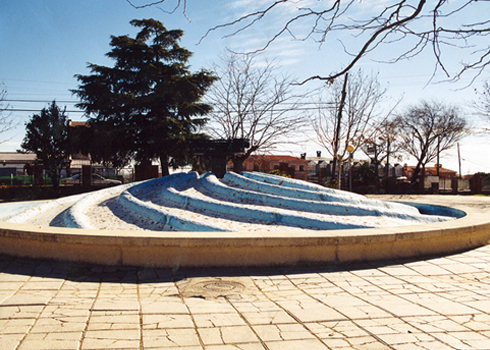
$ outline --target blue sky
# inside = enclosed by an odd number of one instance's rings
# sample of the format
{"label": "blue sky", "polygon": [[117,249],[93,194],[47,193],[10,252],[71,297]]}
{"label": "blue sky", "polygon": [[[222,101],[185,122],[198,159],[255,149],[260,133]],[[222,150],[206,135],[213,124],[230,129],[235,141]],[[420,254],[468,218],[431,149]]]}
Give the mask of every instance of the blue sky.
{"label": "blue sky", "polygon": [[[265,39],[277,29],[277,20],[298,9],[294,7],[276,13],[274,18],[253,27],[238,36],[222,39],[230,30],[213,31],[201,43],[196,45],[209,28],[233,19],[247,11],[253,10],[268,2],[261,0],[240,0],[188,1],[185,17],[180,7],[175,13],[170,15],[155,7],[135,9],[124,0],[87,0],[83,1],[67,0],[2,0],[0,4],[0,78],[8,92],[7,98],[11,107],[17,110],[40,110],[53,100],[70,111],[75,111],[76,98],[68,91],[78,86],[74,74],[88,74],[87,62],[104,65],[113,65],[105,55],[109,50],[110,35],[134,35],[136,31],[128,23],[136,18],[154,18],[160,20],[169,29],[181,28],[185,34],[180,44],[194,53],[190,61],[191,69],[209,68],[228,47],[244,51],[261,47]],[[410,60],[395,64],[382,64],[374,61],[389,58],[397,48],[393,46],[389,49],[381,48],[368,58],[361,61],[359,66],[366,72],[379,72],[379,81],[393,99],[403,96],[402,108],[424,99],[434,99],[463,106],[476,99],[475,89],[481,89],[482,81],[488,78],[489,74],[485,73],[475,81],[470,88],[461,89],[470,83],[471,76],[465,77],[458,83],[429,83],[435,63],[429,51]],[[342,67],[347,59],[337,39],[353,40],[344,33],[339,33],[339,37],[334,37],[320,48],[312,41],[295,41],[285,35],[266,51],[265,56],[276,59],[284,71],[302,80],[311,75],[327,74]],[[486,161],[490,148],[490,137],[481,135],[467,138],[461,142],[462,174],[479,171],[490,172],[490,161]],[[10,139],[0,145],[0,151],[16,151],[24,135],[24,125],[35,112],[29,111],[13,111],[12,115],[20,124],[13,132],[0,135],[0,140]],[[320,147],[311,143],[295,146],[286,146],[276,153],[291,153],[296,156],[303,152],[312,154]],[[457,150],[451,150],[442,159],[443,166],[457,170]],[[297,34],[305,33],[308,27],[307,23],[300,23],[295,29]],[[83,120],[82,113],[69,112],[69,117],[74,120]],[[457,58],[448,63],[448,68],[453,71],[459,67]],[[448,51],[449,56],[459,55],[459,50]],[[475,127],[481,126],[477,119],[472,117]],[[168,3],[165,9],[170,9],[176,1]],[[443,75],[437,75],[434,81],[443,80]],[[310,83],[307,88],[314,88],[316,83]]]}

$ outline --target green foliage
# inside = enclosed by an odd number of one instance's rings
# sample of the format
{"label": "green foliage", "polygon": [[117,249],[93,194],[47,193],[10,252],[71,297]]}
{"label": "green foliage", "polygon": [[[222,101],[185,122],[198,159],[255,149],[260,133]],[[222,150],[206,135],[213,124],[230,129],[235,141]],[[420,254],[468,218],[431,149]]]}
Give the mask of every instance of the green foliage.
{"label": "green foliage", "polygon": [[189,141],[200,136],[197,132],[207,121],[205,115],[211,110],[211,106],[201,102],[201,98],[216,78],[208,71],[202,70],[195,73],[190,73],[187,62],[192,53],[179,46],[178,42],[183,34],[182,30],[167,30],[161,22],[153,19],[131,20],[131,25],[141,29],[134,39],[127,36],[112,36],[110,44],[112,50],[106,55],[115,61],[114,67],[108,67],[90,64],[91,75],[77,75],[80,85],[78,89],[73,91],[82,101],[78,106],[84,109],[90,118],[91,127],[87,138],[90,142],[82,146],[85,152],[90,152],[94,160],[112,164],[117,167],[125,166],[132,158],[138,161],[150,159],[160,159],[163,173],[168,173],[168,166],[176,167],[188,163],[190,158]]}
{"label": "green foliage", "polygon": [[0,179],[0,185],[9,186],[9,185],[20,186],[31,185],[33,182],[33,177],[31,176],[12,176],[14,177],[6,176],[1,176]]}
{"label": "green foliage", "polygon": [[374,166],[367,162],[362,162],[353,167],[352,172],[352,186],[354,192],[366,194],[371,193],[376,193],[377,186],[379,186],[379,179],[377,179],[376,172]]}
{"label": "green foliage", "polygon": [[269,174],[280,176],[286,177],[288,178],[292,178],[292,176],[283,171],[282,171],[278,169],[273,169],[275,170],[270,171]]}
{"label": "green foliage", "polygon": [[[335,178],[324,178],[323,186],[324,184],[324,186],[329,188],[338,189],[338,180]],[[323,182],[323,179],[322,180]]]}
{"label": "green foliage", "polygon": [[42,110],[40,114],[34,114],[26,125],[26,134],[20,147],[25,151],[30,151],[36,153],[37,159],[41,161],[56,190],[58,187],[61,171],[70,154],[70,145],[68,135],[69,126],[67,116],[65,113],[66,108],[63,110],[53,101],[49,107]]}

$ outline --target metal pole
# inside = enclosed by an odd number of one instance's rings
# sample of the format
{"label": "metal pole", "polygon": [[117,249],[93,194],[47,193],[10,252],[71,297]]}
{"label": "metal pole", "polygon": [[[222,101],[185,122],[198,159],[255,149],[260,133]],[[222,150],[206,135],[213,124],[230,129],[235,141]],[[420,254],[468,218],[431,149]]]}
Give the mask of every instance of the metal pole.
{"label": "metal pole", "polygon": [[438,178],[440,174],[440,169],[439,171],[440,165],[440,156],[439,158],[440,152],[440,136],[438,136],[437,153],[437,168],[436,170]]}
{"label": "metal pole", "polygon": [[460,149],[459,143],[457,143],[458,158],[459,166],[459,178],[461,179],[462,176],[461,171],[461,164]]}
{"label": "metal pole", "polygon": [[[342,111],[344,106],[346,95],[346,89],[348,76],[348,72],[345,75],[344,81],[339,108],[337,120],[337,126],[336,131],[334,135],[334,149],[333,170],[333,174],[332,178],[335,178],[335,173],[337,165],[338,157],[338,149],[339,137],[341,129],[341,125]],[[341,173],[342,169],[339,167],[338,185],[338,189],[342,188],[341,187]]]}
{"label": "metal pole", "polygon": [[349,176],[349,191],[352,192],[352,175],[353,159],[353,154],[354,153],[350,152],[350,159]]}

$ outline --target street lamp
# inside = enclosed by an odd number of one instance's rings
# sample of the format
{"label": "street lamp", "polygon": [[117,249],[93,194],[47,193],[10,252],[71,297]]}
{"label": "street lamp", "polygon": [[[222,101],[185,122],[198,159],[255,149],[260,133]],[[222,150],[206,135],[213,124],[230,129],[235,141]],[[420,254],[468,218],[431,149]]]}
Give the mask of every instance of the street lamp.
{"label": "street lamp", "polygon": [[352,173],[353,159],[353,155],[354,147],[350,145],[348,145],[346,149],[349,153],[350,164],[349,169],[349,191],[352,192]]}

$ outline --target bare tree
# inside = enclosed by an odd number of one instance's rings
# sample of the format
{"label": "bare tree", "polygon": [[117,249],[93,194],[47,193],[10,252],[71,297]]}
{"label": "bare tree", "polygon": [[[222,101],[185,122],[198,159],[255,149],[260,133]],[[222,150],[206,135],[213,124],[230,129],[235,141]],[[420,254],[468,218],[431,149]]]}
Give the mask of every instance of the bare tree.
{"label": "bare tree", "polygon": [[[251,10],[233,20],[214,26],[207,31],[201,40],[211,32],[220,30],[225,31],[224,37],[231,37],[247,31],[261,22],[265,22],[269,25],[274,24],[274,29],[269,28],[269,34],[264,44],[254,51],[263,51],[284,36],[300,41],[312,40],[321,45],[328,42],[336,32],[341,32],[344,39],[338,39],[349,57],[343,64],[344,68],[329,74],[312,76],[302,81],[317,80],[330,80],[341,76],[352,69],[361,58],[369,56],[376,60],[393,63],[405,59],[410,59],[426,50],[430,50],[434,57],[434,74],[441,69],[448,77],[458,80],[464,72],[473,71],[476,78],[490,63],[490,50],[486,37],[490,35],[490,26],[488,1],[476,0],[451,1],[445,0],[388,0],[380,2],[353,0],[314,1],[309,0],[271,0],[246,3]],[[131,0],[125,0],[135,8],[156,6],[165,12],[172,13],[181,7],[186,18],[187,0],[149,0],[138,6]],[[376,58],[375,50],[385,45],[397,48],[391,57]],[[451,61],[461,65],[453,74],[447,67]],[[458,55],[447,53],[446,49],[457,49],[461,51]],[[467,61],[461,61],[463,50],[467,56]],[[168,5],[170,10],[161,9],[162,4]]]}
{"label": "bare tree", "polygon": [[[401,128],[396,118],[389,117],[386,119],[382,119],[381,121],[368,131],[366,137],[363,137],[363,145],[361,148],[364,153],[369,156],[374,167],[376,183],[376,194],[379,190],[379,167],[384,160],[386,163],[384,177],[389,178],[389,170],[390,162],[393,158],[400,159],[400,153],[402,145],[401,138]],[[390,114],[394,110],[390,109]]]}
{"label": "bare tree", "polygon": [[[284,36],[300,41],[313,40],[321,45],[325,43],[333,43],[329,40],[335,32],[342,32],[340,41],[349,58],[343,64],[344,68],[330,74],[311,76],[302,83],[311,80],[330,80],[341,76],[352,69],[360,59],[368,55],[379,61],[392,62],[411,58],[426,50],[432,51],[435,60],[434,73],[440,69],[449,77],[457,80],[466,71],[474,71],[476,77],[490,62],[490,49],[485,38],[490,34],[490,22],[487,15],[489,10],[488,1],[469,0],[459,1],[435,0],[389,0],[378,3],[370,1],[348,0],[319,1],[301,0],[272,0],[261,3],[253,10],[233,20],[210,28],[205,36],[214,31],[220,30],[229,31],[225,36],[233,36],[246,31],[261,22],[275,25],[276,30],[272,31],[264,44],[255,50],[262,51]],[[461,63],[460,69],[453,74],[447,68],[447,62],[456,57],[450,54],[444,55],[446,49],[454,48],[465,51],[468,55],[466,62],[461,62],[462,52],[458,54],[456,63]],[[373,51],[385,45],[390,46],[393,57],[378,58]],[[304,27],[310,28],[305,32]]]}
{"label": "bare tree", "polygon": [[[334,175],[338,164],[341,167],[348,154],[348,146],[351,146],[354,152],[368,139],[367,135],[373,133],[375,121],[379,120],[382,115],[380,105],[384,100],[386,91],[381,88],[376,75],[365,75],[359,69],[355,74],[349,75],[344,82],[336,79],[330,86],[326,85],[321,91],[319,107],[317,116],[311,120],[316,137],[316,141],[319,145],[325,148],[332,157],[334,162],[332,171]],[[338,185],[340,189],[340,170]]]}
{"label": "bare tree", "polygon": [[[397,121],[402,129],[402,149],[409,155],[417,159],[417,164],[411,181],[415,183],[419,177],[421,170],[423,178],[426,164],[437,158],[439,154],[451,148],[463,137],[466,132],[466,120],[459,115],[459,111],[454,107],[449,106],[439,102],[431,101],[432,102],[422,101],[420,105],[410,107],[405,113],[398,117]],[[421,185],[424,181],[420,181]]]}
{"label": "bare tree", "polygon": [[212,87],[207,95],[207,102],[213,105],[213,110],[209,115],[211,120],[206,129],[213,137],[225,139],[249,139],[251,147],[244,153],[231,156],[235,172],[240,172],[244,161],[254,152],[260,150],[265,151],[270,150],[280,144],[290,142],[292,134],[298,132],[307,120],[297,108],[301,100],[301,96],[293,94],[290,77],[280,75],[276,72],[278,67],[271,62],[258,62],[256,55],[241,56],[234,54],[228,54],[222,58],[221,65],[214,66],[214,71],[220,78]]}
{"label": "bare tree", "polygon": [[[15,128],[17,125],[17,123],[14,123],[14,119],[9,111],[10,106],[6,101],[7,91],[4,84],[2,82],[0,85],[0,134],[4,133]],[[6,141],[0,141],[1,143]]]}
{"label": "bare tree", "polygon": [[477,113],[481,116],[487,121],[490,121],[490,85],[488,81],[486,81],[483,86],[483,90],[479,95],[479,99],[473,105],[476,109]]}

